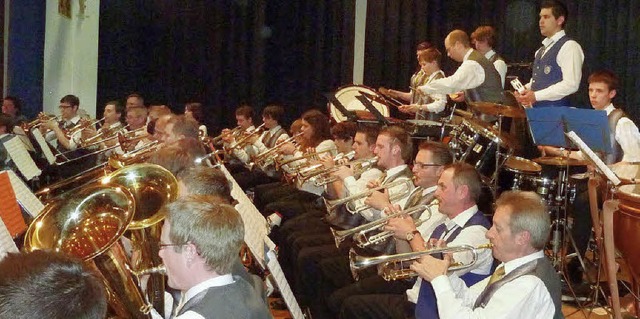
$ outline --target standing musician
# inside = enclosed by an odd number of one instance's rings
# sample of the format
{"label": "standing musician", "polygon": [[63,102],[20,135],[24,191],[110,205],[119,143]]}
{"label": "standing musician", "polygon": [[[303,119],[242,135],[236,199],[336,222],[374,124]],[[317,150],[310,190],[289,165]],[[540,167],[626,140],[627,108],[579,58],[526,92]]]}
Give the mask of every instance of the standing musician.
{"label": "standing musician", "polygon": [[486,57],[494,66],[500,75],[503,89],[504,87],[508,67],[504,59],[494,51],[494,46],[496,43],[496,35],[495,29],[491,26],[479,26],[471,35],[471,41],[475,49]]}
{"label": "standing musician", "polygon": [[[327,301],[329,308],[335,316],[339,316],[345,318],[367,316],[375,318],[404,318],[413,316],[420,284],[415,284],[413,289],[407,290],[412,287],[413,281],[399,281],[387,282],[379,276],[369,276],[355,283],[333,292]],[[445,166],[453,163],[453,156],[446,145],[434,142],[422,142],[413,164],[414,182],[422,197],[420,204],[429,204],[428,201],[432,200],[437,187],[438,179]],[[394,231],[394,235],[397,254],[412,251],[410,246],[418,246],[418,250],[422,250],[424,246],[414,245],[422,238],[427,238],[438,225],[442,224],[446,216],[439,212],[436,205],[430,208],[431,217],[416,228],[414,218],[394,218],[389,220],[384,230]],[[388,210],[394,207],[391,203],[387,203]]]}
{"label": "standing musician", "polygon": [[560,299],[560,280],[553,266],[545,256],[543,250],[549,236],[550,228],[550,217],[542,200],[537,194],[530,192],[504,192],[496,202],[497,207],[493,219],[493,225],[486,234],[491,243],[494,257],[502,262],[491,276],[473,285],[463,282],[456,273],[447,274],[452,258],[448,254],[441,260],[428,256],[422,257],[419,263],[412,264],[411,269],[415,271],[425,280],[432,284],[437,301],[439,317],[443,319],[453,318],[457,319],[470,318],[563,318]]}
{"label": "standing musician", "polygon": [[462,63],[455,73],[451,76],[433,81],[418,88],[423,94],[442,93],[447,94],[462,91],[464,92],[457,97],[452,99],[459,103],[464,99],[471,101],[481,101],[499,103],[503,101],[503,93],[500,76],[491,62],[484,57],[481,53],[471,48],[469,37],[463,30],[453,30],[446,37],[444,43],[448,56],[454,60]]}
{"label": "standing musician", "polygon": [[[419,67],[417,71],[413,74],[410,80],[410,91],[408,92],[394,90],[392,89],[380,88],[380,92],[387,95],[405,102],[412,104],[418,103],[419,95],[417,88],[422,85],[425,84],[429,76],[430,75],[426,74],[422,67]],[[429,42],[422,42],[417,45],[416,50],[416,58],[420,64],[419,58],[421,53],[428,49],[434,46]]]}
{"label": "standing musician", "polygon": [[[406,113],[415,114],[415,118],[421,120],[438,120],[447,103],[447,98],[445,94],[436,93],[428,94],[424,94],[419,91],[415,91],[414,95],[415,99],[408,105],[403,105],[399,106],[399,111]],[[422,85],[427,84],[435,80],[444,78],[446,74],[440,69],[441,57],[441,53],[434,47],[420,51],[418,58],[422,71],[426,78]]]}
{"label": "standing musician", "polygon": [[536,51],[531,81],[526,86],[526,91],[522,94],[515,92],[516,99],[523,105],[531,105],[535,107],[560,106],[570,106],[569,96],[579,89],[582,73],[582,67],[584,59],[584,54],[580,45],[566,35],[564,28],[568,18],[568,9],[562,2],[555,0],[545,0],[541,5],[539,25],[541,34],[546,37],[542,42],[543,46]]}
{"label": "standing musician", "polygon": [[[250,163],[254,159],[256,155],[264,153],[290,137],[280,123],[284,114],[283,108],[278,105],[268,105],[262,112],[263,123],[266,130],[260,135],[255,134],[249,139],[251,144],[244,149],[237,151],[243,155],[238,157],[242,159],[248,159],[246,163]],[[258,185],[276,182],[279,177],[274,167],[270,166],[264,170],[257,168],[250,170],[239,172],[233,175],[234,179],[244,191]]]}

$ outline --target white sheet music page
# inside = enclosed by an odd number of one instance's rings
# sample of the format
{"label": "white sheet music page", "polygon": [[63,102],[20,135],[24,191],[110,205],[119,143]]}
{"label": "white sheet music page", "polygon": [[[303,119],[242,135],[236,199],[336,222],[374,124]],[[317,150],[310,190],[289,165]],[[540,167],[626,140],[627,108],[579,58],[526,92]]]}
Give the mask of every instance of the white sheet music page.
{"label": "white sheet music page", "polygon": [[303,319],[305,318],[301,309],[286,279],[281,267],[273,250],[269,250],[266,254],[267,260],[267,267],[271,273],[272,276],[281,293],[282,297],[287,305],[290,313],[294,319]]}
{"label": "white sheet music page", "polygon": [[245,241],[247,245],[260,265],[263,267],[265,266],[264,246],[264,240],[267,236],[267,231],[266,220],[253,204],[228,171],[225,166],[221,166],[220,169],[232,183],[231,195],[238,203],[235,207],[240,214],[243,220],[245,228]]}
{"label": "white sheet music page", "polygon": [[8,230],[0,218],[0,260],[4,258],[7,253],[11,252],[15,253],[19,252],[17,247],[14,242]]}
{"label": "white sheet music page", "polygon": [[27,150],[31,152],[35,152],[35,149],[25,131],[19,126],[14,126],[14,128],[13,133],[19,137],[22,142],[25,146]]}
{"label": "white sheet music page", "polygon": [[19,137],[16,136],[7,141],[3,143],[9,155],[20,172],[27,180],[30,180],[42,173],[40,169],[36,165]]}
{"label": "white sheet music page", "polygon": [[618,186],[621,182],[620,180],[610,168],[594,153],[574,131],[569,131],[571,132],[565,133],[580,149],[597,168],[615,185]]}
{"label": "white sheet music page", "polygon": [[39,130],[39,129],[35,128],[31,130],[31,132],[38,144],[42,150],[49,164],[53,164],[56,160],[48,144],[43,136]]}
{"label": "white sheet music page", "polygon": [[8,172],[11,183],[17,199],[19,203],[26,211],[30,215],[35,218],[44,208],[44,206],[42,203],[31,191],[24,183],[14,172],[9,170]]}

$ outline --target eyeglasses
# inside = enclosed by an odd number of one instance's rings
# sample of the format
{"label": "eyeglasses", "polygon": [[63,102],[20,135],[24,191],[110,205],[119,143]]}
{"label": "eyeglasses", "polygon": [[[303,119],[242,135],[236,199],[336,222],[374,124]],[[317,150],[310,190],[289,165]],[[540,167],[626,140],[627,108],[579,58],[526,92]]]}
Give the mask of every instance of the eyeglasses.
{"label": "eyeglasses", "polygon": [[443,166],[440,164],[430,163],[426,163],[414,162],[414,167],[416,167],[420,169],[423,169],[429,167],[436,167]]}

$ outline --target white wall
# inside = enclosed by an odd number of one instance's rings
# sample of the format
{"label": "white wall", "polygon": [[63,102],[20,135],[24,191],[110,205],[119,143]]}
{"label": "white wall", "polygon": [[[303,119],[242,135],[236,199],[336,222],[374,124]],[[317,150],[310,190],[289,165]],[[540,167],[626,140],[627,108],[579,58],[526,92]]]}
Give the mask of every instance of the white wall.
{"label": "white wall", "polygon": [[[45,113],[59,114],[58,105],[61,98],[68,94],[74,94],[80,98],[80,107],[90,114],[94,119],[96,110],[97,80],[98,47],[99,1],[91,0],[85,1],[72,1],[72,15],[71,19],[58,14],[58,1],[52,0],[46,0],[46,22],[44,56],[43,105]],[[85,2],[86,8],[83,17],[79,13],[79,6],[80,2]]]}

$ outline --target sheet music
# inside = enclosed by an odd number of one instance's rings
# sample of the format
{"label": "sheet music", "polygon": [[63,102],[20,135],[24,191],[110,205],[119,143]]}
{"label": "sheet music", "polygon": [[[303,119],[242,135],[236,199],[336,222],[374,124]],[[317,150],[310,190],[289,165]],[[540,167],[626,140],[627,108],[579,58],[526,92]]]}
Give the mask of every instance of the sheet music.
{"label": "sheet music", "polygon": [[267,236],[267,228],[266,220],[253,204],[228,171],[224,165],[220,167],[220,169],[232,183],[231,195],[238,203],[235,207],[240,214],[243,220],[245,228],[245,242],[261,266],[265,267],[264,241]]}
{"label": "sheet music", "polygon": [[287,305],[290,313],[294,319],[303,319],[305,318],[301,309],[297,301],[294,296],[292,291],[287,281],[275,254],[273,250],[269,250],[266,254],[267,258],[267,267],[270,271],[273,278],[281,293],[282,297]]}
{"label": "sheet music", "polygon": [[31,152],[35,152],[35,148],[34,148],[25,131],[19,126],[14,126],[14,128],[13,133],[19,137],[24,145],[25,145],[26,149]]}
{"label": "sheet music", "polygon": [[19,252],[9,232],[4,224],[0,218],[0,260],[4,258],[8,252],[18,253]]}
{"label": "sheet music", "polygon": [[20,205],[26,210],[28,214],[35,218],[44,208],[44,206],[42,203],[31,191],[17,175],[12,171],[7,171],[9,175],[10,180],[17,199]]}
{"label": "sheet music", "polygon": [[574,131],[569,131],[571,132],[565,133],[580,149],[597,168],[617,187],[621,182],[619,178],[615,174],[584,142]]}
{"label": "sheet music", "polygon": [[3,144],[13,162],[22,175],[28,180],[30,180],[42,173],[40,169],[36,165],[19,137],[16,136],[5,142]]}
{"label": "sheet music", "polygon": [[37,128],[31,130],[31,132],[36,140],[49,164],[53,164],[56,160],[54,155],[49,147],[49,145],[41,133]]}

